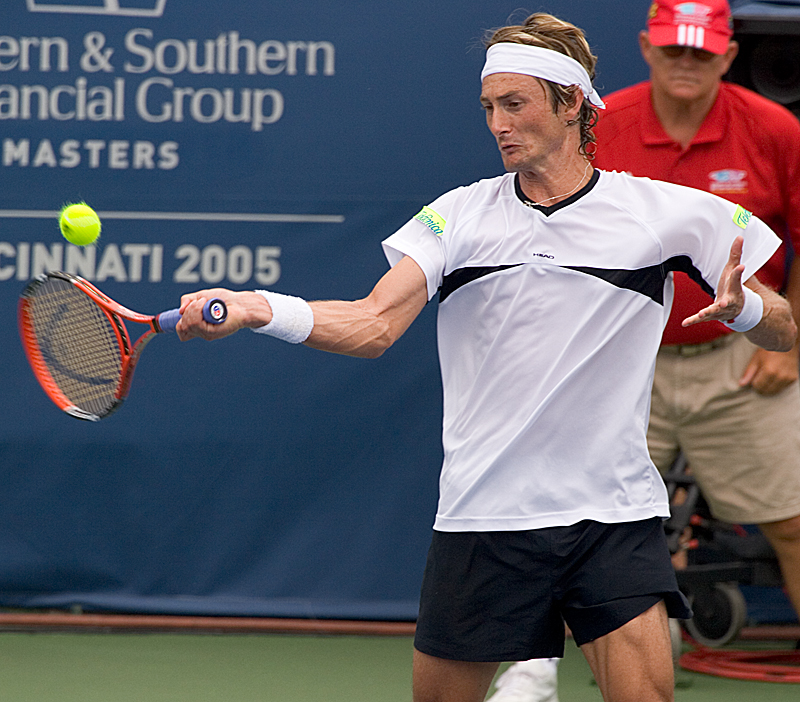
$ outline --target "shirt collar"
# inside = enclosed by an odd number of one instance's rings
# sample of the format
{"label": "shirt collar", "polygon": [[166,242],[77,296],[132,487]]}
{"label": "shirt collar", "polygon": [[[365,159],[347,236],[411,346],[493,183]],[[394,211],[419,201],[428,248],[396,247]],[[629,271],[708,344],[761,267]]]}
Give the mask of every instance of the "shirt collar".
{"label": "shirt collar", "polygon": [[[724,82],[720,87],[718,95],[711,110],[704,120],[699,130],[692,140],[690,146],[695,144],[719,142],[725,137],[725,87]],[[673,139],[667,134],[657,117],[651,99],[647,99],[640,102],[642,110],[640,124],[643,143],[650,145],[661,145],[675,143]]]}

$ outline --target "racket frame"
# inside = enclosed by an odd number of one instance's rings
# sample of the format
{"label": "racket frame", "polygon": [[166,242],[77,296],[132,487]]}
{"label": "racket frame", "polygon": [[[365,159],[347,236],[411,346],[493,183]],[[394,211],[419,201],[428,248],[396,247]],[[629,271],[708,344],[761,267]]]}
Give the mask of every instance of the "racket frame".
{"label": "racket frame", "polygon": [[[24,349],[35,376],[46,393],[57,406],[71,416],[91,421],[98,421],[114,412],[122,403],[129,392],[134,370],[144,348],[154,335],[162,331],[158,324],[157,316],[140,314],[127,308],[108,297],[88,281],[76,275],[58,271],[53,271],[42,275],[30,282],[21,295],[18,308],[19,327]],[[30,309],[36,289],[50,278],[56,278],[70,283],[88,296],[102,311],[109,321],[120,348],[122,365],[119,379],[114,395],[116,401],[101,415],[94,414],[75,406],[60,389],[52,377],[42,356],[30,316]],[[149,327],[133,345],[123,320],[144,324]]]}

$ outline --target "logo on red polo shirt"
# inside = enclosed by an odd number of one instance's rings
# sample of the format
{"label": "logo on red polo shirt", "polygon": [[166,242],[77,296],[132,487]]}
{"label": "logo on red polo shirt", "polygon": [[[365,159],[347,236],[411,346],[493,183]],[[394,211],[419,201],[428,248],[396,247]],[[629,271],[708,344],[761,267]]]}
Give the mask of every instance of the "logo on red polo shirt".
{"label": "logo on red polo shirt", "polygon": [[716,171],[709,173],[709,190],[713,193],[744,193],[748,191],[747,172],[742,170],[732,169],[725,169]]}

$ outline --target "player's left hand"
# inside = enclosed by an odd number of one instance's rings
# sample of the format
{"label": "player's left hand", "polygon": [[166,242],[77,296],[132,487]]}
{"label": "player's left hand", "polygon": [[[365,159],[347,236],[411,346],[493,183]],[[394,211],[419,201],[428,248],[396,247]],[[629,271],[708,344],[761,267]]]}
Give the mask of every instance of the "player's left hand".
{"label": "player's left hand", "polygon": [[798,352],[797,347],[790,352],[774,352],[761,349],[757,349],[745,370],[739,383],[741,387],[750,386],[760,394],[768,396],[777,394],[800,378]]}
{"label": "player's left hand", "polygon": [[736,318],[743,308],[745,299],[742,283],[742,275],[745,267],[740,263],[743,247],[743,237],[737,236],[732,244],[728,261],[723,270],[718,283],[716,298],[712,304],[682,321],[682,326],[687,327],[705,321],[730,321]]}

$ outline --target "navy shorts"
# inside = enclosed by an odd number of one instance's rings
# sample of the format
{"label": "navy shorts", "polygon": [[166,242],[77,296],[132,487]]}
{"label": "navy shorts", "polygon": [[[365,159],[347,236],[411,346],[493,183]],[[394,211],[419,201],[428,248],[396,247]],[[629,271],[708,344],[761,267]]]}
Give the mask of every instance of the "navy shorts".
{"label": "navy shorts", "polygon": [[434,532],[423,581],[415,644],[418,651],[441,658],[468,661],[508,661],[564,656],[565,621],[579,646],[612,632],[664,599],[670,617],[684,619],[692,617],[688,602],[678,588],[660,517],[636,522],[608,524],[586,521],[570,526],[521,531],[489,532]]}

